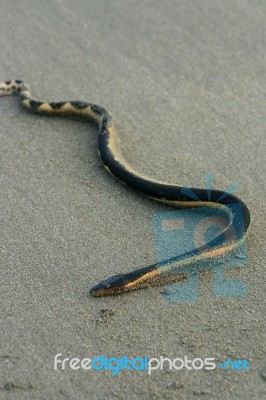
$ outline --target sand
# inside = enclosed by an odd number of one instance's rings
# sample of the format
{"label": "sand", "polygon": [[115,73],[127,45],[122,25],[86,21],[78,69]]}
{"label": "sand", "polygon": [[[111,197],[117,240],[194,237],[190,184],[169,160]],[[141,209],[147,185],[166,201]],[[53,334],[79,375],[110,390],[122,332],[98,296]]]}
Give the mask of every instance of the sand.
{"label": "sand", "polygon": [[[266,398],[265,327],[265,132],[266,122],[265,111],[266,77],[265,73],[266,9],[264,1],[220,1],[216,0],[166,1],[151,0],[135,1],[58,0],[51,2],[3,0],[1,4],[1,80],[24,79],[29,83],[36,98],[47,100],[87,100],[106,107],[116,118],[122,154],[133,167],[154,178],[191,186],[204,186],[204,172],[213,174],[215,187],[226,191],[233,182],[238,184],[237,195],[250,207],[252,222],[247,241],[248,264],[225,270],[226,277],[246,283],[247,295],[240,297],[218,297],[213,289],[211,269],[199,274],[199,298],[191,302],[167,302],[162,288],[152,287],[120,296],[95,299],[89,296],[89,288],[105,277],[127,271],[157,260],[152,218],[160,212],[169,212],[169,208],[146,199],[123,186],[105,172],[97,155],[97,129],[91,125],[73,121],[35,116],[22,109],[16,97],[0,99],[0,124],[1,284],[0,399],[261,399]],[[207,358],[215,358],[216,362],[241,359],[249,361],[250,370],[170,370],[166,367],[152,372],[123,370],[114,376],[110,370],[102,371],[65,368],[54,370],[54,358],[60,352],[62,358],[129,357]]]}

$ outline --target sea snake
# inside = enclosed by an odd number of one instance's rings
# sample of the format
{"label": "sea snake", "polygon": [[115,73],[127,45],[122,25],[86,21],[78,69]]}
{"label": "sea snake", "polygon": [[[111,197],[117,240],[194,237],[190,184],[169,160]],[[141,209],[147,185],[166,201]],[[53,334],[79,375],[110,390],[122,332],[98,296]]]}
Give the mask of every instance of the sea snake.
{"label": "sea snake", "polygon": [[31,91],[28,85],[20,79],[0,83],[0,97],[15,94],[19,95],[22,106],[33,113],[48,115],[72,115],[82,117],[97,123],[99,127],[98,146],[99,156],[106,170],[122,183],[150,198],[174,207],[216,207],[228,215],[228,224],[224,231],[207,243],[193,250],[156,264],[137,269],[128,273],[115,275],[100,282],[90,289],[90,295],[95,296],[102,296],[120,293],[136,288],[143,282],[158,277],[164,273],[173,271],[177,268],[201,259],[224,256],[243,241],[250,224],[250,214],[246,205],[234,195],[217,190],[212,190],[210,194],[206,189],[196,188],[191,188],[194,194],[201,201],[195,201],[186,187],[161,182],[151,179],[139,173],[127,164],[120,155],[116,140],[116,135],[113,116],[104,108],[91,103],[80,101],[43,102],[34,99],[31,95]]}

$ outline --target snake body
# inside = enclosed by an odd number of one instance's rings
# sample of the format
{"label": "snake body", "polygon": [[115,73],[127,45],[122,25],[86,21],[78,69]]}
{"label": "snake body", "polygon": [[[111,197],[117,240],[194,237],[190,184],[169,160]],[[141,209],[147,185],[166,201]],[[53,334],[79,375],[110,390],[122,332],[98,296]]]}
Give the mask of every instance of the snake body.
{"label": "snake body", "polygon": [[[164,261],[159,264],[153,264],[133,271],[129,273],[115,275],[102,281],[90,289],[90,295],[95,296],[102,296],[120,293],[131,290],[146,280],[157,277],[163,273],[202,259],[222,256],[230,252],[244,239],[250,224],[250,214],[246,205],[238,198],[231,194],[224,195],[224,191],[212,190],[210,194],[206,189],[196,188],[191,188],[194,194],[201,201],[196,201],[186,192],[185,187],[156,181],[139,173],[129,166],[121,156],[115,139],[116,135],[113,117],[105,108],[91,103],[80,101],[43,102],[33,99],[29,85],[20,79],[0,83],[0,96],[18,94],[23,107],[34,113],[48,115],[72,115],[82,117],[97,123],[99,127],[98,144],[98,153],[105,169],[121,182],[148,197],[175,207],[201,207],[208,206],[221,208],[228,216],[229,222],[224,231],[211,241],[191,251]],[[241,217],[231,209],[234,204],[241,208]]]}

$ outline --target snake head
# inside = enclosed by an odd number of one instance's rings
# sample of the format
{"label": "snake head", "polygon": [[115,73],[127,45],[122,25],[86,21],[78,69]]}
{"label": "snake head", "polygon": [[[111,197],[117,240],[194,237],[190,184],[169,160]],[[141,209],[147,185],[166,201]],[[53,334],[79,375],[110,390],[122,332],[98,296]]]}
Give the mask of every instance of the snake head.
{"label": "snake head", "polygon": [[98,297],[108,295],[117,294],[123,292],[125,288],[125,286],[127,282],[126,278],[124,274],[117,274],[102,281],[97,284],[90,289],[90,295],[96,297]]}

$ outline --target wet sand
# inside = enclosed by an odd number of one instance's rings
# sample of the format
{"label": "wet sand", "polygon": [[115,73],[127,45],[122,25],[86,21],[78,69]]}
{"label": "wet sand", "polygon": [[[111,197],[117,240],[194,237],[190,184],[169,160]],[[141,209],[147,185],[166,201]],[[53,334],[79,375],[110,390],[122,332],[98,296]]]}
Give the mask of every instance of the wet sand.
{"label": "wet sand", "polygon": [[[1,2],[1,80],[24,79],[29,83],[36,98],[46,100],[86,100],[103,106],[112,112],[116,119],[121,151],[124,157],[133,167],[154,178],[194,187],[204,186],[204,172],[213,173],[215,187],[225,191],[235,182],[238,186],[237,195],[250,207],[252,222],[247,241],[249,264],[226,270],[225,276],[245,283],[248,293],[243,297],[216,297],[213,289],[212,270],[199,273],[199,298],[192,302],[167,302],[162,288],[152,287],[120,296],[94,299],[89,296],[89,288],[104,278],[156,261],[153,215],[170,209],[144,198],[113,179],[103,168],[97,154],[97,129],[90,124],[32,115],[20,107],[17,98],[0,98],[1,260],[1,286],[0,397],[6,399],[261,399],[266,397],[265,326],[265,132],[266,122],[265,111],[266,77],[265,73],[266,9],[264,1],[157,1],[72,1],[36,2],[32,0],[7,2]],[[146,371],[121,371],[115,376],[109,371],[73,370],[67,365],[65,370],[54,370],[54,358],[59,352],[63,358],[128,357],[213,358],[217,361],[244,359],[250,361],[250,371],[198,370],[155,370],[150,377]]]}

